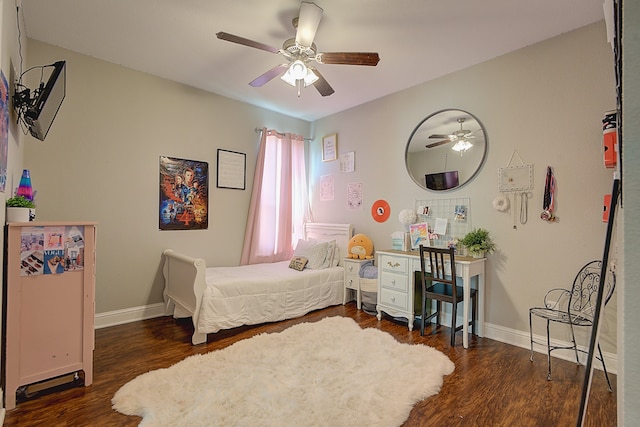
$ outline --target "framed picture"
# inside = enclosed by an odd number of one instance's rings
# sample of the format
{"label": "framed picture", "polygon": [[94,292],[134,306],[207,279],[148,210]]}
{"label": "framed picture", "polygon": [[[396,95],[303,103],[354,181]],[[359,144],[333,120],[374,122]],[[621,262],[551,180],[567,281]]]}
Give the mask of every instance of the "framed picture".
{"label": "framed picture", "polygon": [[332,161],[337,159],[337,134],[334,134],[323,137],[322,142],[322,149],[323,147],[322,156],[322,161]]}
{"label": "framed picture", "polygon": [[217,187],[220,188],[236,189],[245,190],[246,184],[246,154],[237,152],[219,149],[217,151]]}
{"label": "framed picture", "polygon": [[411,249],[418,249],[421,244],[426,246],[430,246],[429,233],[429,228],[428,223],[418,223],[409,225],[410,229]]}
{"label": "framed picture", "polygon": [[209,175],[207,162],[162,156],[160,156],[159,173],[159,230],[203,230],[208,228],[208,201],[209,197],[208,190]]}

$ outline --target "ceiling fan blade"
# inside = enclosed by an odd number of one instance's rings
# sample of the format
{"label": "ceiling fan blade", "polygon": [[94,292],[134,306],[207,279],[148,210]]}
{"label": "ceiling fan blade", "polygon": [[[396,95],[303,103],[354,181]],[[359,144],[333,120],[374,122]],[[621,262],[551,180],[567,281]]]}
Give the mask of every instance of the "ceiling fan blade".
{"label": "ceiling fan blade", "polygon": [[267,51],[273,53],[279,53],[280,49],[269,46],[262,43],[258,42],[238,36],[223,32],[216,33],[217,38],[223,40],[255,48]]}
{"label": "ceiling fan blade", "polygon": [[451,142],[452,141],[448,139],[440,141],[429,144],[428,144],[424,147],[429,148],[434,148],[441,145]]}
{"label": "ceiling fan blade", "polygon": [[301,2],[298,19],[296,36],[295,41],[300,45],[307,47],[311,47],[318,27],[323,15],[323,9],[311,2]]}
{"label": "ceiling fan blade", "polygon": [[376,66],[380,59],[378,53],[372,52],[331,52],[329,53],[319,53],[316,57],[316,61],[323,64],[333,64],[356,65]]}
{"label": "ceiling fan blade", "polygon": [[314,86],[323,97],[332,95],[335,91],[317,69],[311,68],[312,71],[318,76],[318,80],[313,84]]}
{"label": "ceiling fan blade", "polygon": [[282,64],[275,67],[264,73],[249,83],[250,86],[255,87],[260,87],[267,83],[282,73],[287,70],[288,66],[287,64]]}
{"label": "ceiling fan blade", "polygon": [[428,137],[428,138],[439,139],[443,139],[451,137],[449,135],[437,134],[433,134]]}

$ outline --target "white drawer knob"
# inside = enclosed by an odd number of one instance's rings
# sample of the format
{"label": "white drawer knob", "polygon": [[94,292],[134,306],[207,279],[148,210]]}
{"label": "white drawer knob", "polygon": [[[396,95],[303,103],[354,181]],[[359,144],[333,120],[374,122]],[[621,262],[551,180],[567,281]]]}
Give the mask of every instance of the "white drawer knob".
{"label": "white drawer knob", "polygon": [[392,302],[395,302],[395,296],[392,296],[391,299]]}

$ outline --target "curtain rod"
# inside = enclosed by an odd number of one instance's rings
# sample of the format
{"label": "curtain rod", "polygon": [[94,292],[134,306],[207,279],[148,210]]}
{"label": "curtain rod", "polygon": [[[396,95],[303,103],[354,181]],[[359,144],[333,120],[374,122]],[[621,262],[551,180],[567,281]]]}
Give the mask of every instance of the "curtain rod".
{"label": "curtain rod", "polygon": [[[256,133],[261,133],[263,129],[261,128],[256,127],[255,130]],[[304,140],[307,141],[311,141],[314,139],[310,138],[303,137]],[[283,136],[285,135],[276,131],[278,134]]]}

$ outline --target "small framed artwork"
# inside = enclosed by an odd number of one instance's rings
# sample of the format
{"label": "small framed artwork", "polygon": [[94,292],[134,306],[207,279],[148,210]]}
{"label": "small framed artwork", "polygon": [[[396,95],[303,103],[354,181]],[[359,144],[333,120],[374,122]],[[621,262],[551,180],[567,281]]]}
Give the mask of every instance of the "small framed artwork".
{"label": "small framed artwork", "polygon": [[326,162],[327,161],[332,161],[337,159],[337,134],[334,134],[323,137],[322,142],[322,161]]}
{"label": "small framed artwork", "polygon": [[217,188],[223,188],[245,190],[246,184],[246,154],[237,152],[219,149],[217,151]]}

